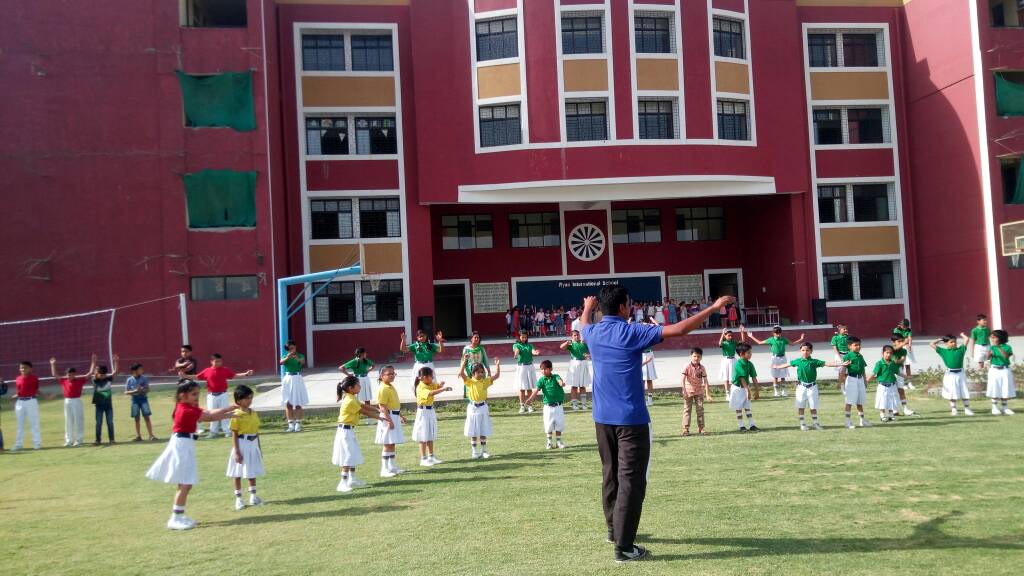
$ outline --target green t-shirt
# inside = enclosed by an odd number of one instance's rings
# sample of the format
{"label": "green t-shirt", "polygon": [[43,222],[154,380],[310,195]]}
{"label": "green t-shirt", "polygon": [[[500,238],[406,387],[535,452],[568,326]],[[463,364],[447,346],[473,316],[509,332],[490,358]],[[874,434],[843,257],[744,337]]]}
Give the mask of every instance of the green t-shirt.
{"label": "green t-shirt", "polygon": [[543,376],[538,379],[536,384],[538,389],[541,393],[545,404],[552,404],[564,402],[565,396],[563,387],[559,385],[560,377],[552,373],[552,376]]}
{"label": "green t-shirt", "polygon": [[880,384],[891,385],[895,383],[897,379],[897,375],[900,370],[900,366],[895,362],[890,360],[888,363],[883,360],[878,360],[874,366],[873,373],[877,378]]}
{"label": "green t-shirt", "polygon": [[567,349],[572,359],[577,360],[585,360],[585,354],[589,352],[588,346],[583,341],[577,342],[569,342]]}
{"label": "green t-shirt", "polygon": [[467,376],[472,368],[472,366],[478,363],[484,366],[487,374],[490,374],[488,358],[485,349],[482,345],[476,347],[472,347],[469,345],[465,345],[462,350],[462,358],[468,357],[466,369]]}
{"label": "green t-shirt", "polygon": [[345,363],[343,367],[351,372],[356,376],[361,377],[367,376],[374,363],[368,359],[361,359],[357,357]]}
{"label": "green t-shirt", "polygon": [[779,337],[773,336],[766,339],[764,342],[770,346],[771,353],[773,356],[780,357],[785,356],[786,352],[786,348],[790,341],[784,337],[780,336]]}
{"label": "green t-shirt", "polygon": [[92,404],[99,405],[110,405],[112,402],[112,391],[111,384],[114,378],[107,376],[103,378],[94,378],[92,382],[94,386],[92,400]]}
{"label": "green t-shirt", "polygon": [[817,369],[826,366],[826,362],[817,359],[801,357],[790,361],[789,365],[797,368],[797,377],[799,382],[810,384],[816,383],[817,379]]}
{"label": "green t-shirt", "polygon": [[894,336],[895,335],[899,336],[904,340],[912,336],[912,330],[908,329],[904,329],[899,327],[895,327],[892,332]]}
{"label": "green t-shirt", "polygon": [[752,383],[752,378],[757,376],[756,368],[754,366],[750,361],[742,358],[738,358],[735,364],[733,372],[733,385],[742,386],[743,384],[741,380],[745,381],[748,386]]}
{"label": "green t-shirt", "polygon": [[528,343],[515,342],[512,347],[514,355],[517,350],[518,352],[518,356],[517,363],[523,365],[528,365],[533,363],[533,346]]}
{"label": "green t-shirt", "polygon": [[956,348],[937,347],[936,352],[941,357],[947,369],[958,370],[963,368],[964,360],[967,350],[966,346],[962,345]]}
{"label": "green t-shirt", "polygon": [[287,373],[296,373],[300,372],[304,358],[303,354],[296,354],[294,358],[290,358],[286,355],[282,356],[283,363],[282,365]]}
{"label": "green t-shirt", "polygon": [[720,345],[723,356],[728,357],[734,357],[736,353],[736,342],[733,340],[722,340]]}
{"label": "green t-shirt", "polygon": [[419,363],[428,363],[433,362],[434,354],[440,351],[440,346],[436,344],[432,344],[428,342],[422,342],[416,341],[408,345],[409,350],[413,353],[415,361]]}
{"label": "green t-shirt", "polygon": [[991,355],[991,364],[995,366],[1010,366],[1010,357],[1014,354],[1010,344],[994,345],[990,347]]}
{"label": "green t-shirt", "polygon": [[988,327],[975,326],[970,332],[970,336],[976,345],[987,346],[989,343],[989,337],[991,332]]}
{"label": "green t-shirt", "polygon": [[833,336],[831,341],[831,345],[836,348],[837,348],[841,355],[845,354],[849,352],[848,343],[848,335],[838,334]]}
{"label": "green t-shirt", "polygon": [[847,367],[847,375],[858,378],[863,378],[866,367],[866,361],[862,355],[858,352],[850,351],[842,357],[842,360],[851,362]]}
{"label": "green t-shirt", "polygon": [[900,365],[904,364],[908,354],[907,348],[901,348],[899,349],[895,349],[892,355],[892,358],[894,362]]}

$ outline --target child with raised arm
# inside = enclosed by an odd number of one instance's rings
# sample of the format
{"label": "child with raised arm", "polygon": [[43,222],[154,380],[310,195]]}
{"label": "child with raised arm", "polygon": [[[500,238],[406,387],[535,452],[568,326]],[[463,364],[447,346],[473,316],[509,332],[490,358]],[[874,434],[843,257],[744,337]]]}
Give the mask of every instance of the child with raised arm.
{"label": "child with raised arm", "polygon": [[65,430],[65,440],[64,447],[80,446],[84,439],[84,408],[81,398],[83,387],[94,374],[96,366],[97,356],[93,353],[90,367],[88,373],[82,377],[77,376],[77,370],[73,367],[67,367],[64,378],[59,378],[55,357],[50,359],[51,376],[60,381],[64,400]]}
{"label": "child with raised arm", "polygon": [[414,358],[414,362],[412,370],[412,378],[414,384],[418,376],[419,372],[423,367],[434,368],[434,358],[435,354],[443,353],[444,349],[444,340],[443,333],[439,331],[435,335],[436,343],[430,343],[426,333],[422,330],[417,330],[416,339],[412,344],[407,344],[406,334],[403,332],[400,337],[400,352],[405,353],[411,352]]}
{"label": "child with raised arm", "polygon": [[836,332],[830,342],[834,355],[835,362],[840,364],[837,370],[837,378],[840,391],[845,391],[845,386],[847,374],[846,367],[841,365],[842,359],[849,351],[848,342],[849,335],[848,328],[845,324],[838,324],[836,327]]}
{"label": "child with raised arm", "polygon": [[[772,356],[771,365],[788,365],[788,360],[786,356],[786,347],[791,344],[798,344],[804,341],[805,334],[801,334],[797,340],[791,341],[781,335],[783,331],[781,326],[775,326],[772,331],[772,336],[760,341],[752,332],[746,332],[754,342],[760,345],[768,345]],[[771,368],[771,373],[773,380],[773,397],[783,397],[787,395],[785,383],[789,373],[788,367],[781,369]],[[754,400],[759,399],[759,386],[755,390]]]}
{"label": "child with raised arm", "polygon": [[683,378],[682,394],[684,398],[684,410],[682,424],[683,428],[682,436],[690,436],[691,411],[695,407],[696,411],[699,435],[706,435],[704,415],[704,397],[709,386],[706,369],[701,363],[703,352],[702,348],[696,347],[691,351],[690,362],[685,368],[682,374]]}
{"label": "child with raised arm", "polygon": [[[653,346],[643,350],[642,355],[642,363],[641,365],[642,377],[645,383],[646,397],[646,402],[647,406],[653,406],[654,400],[654,382],[657,378],[657,373],[655,363],[655,358]],[[648,316],[645,320],[645,323],[653,325],[661,325],[652,317]]]}
{"label": "child with raised arm", "polygon": [[[563,405],[565,396],[564,391],[565,382],[560,377],[552,372],[553,366],[550,360],[545,360],[540,363],[541,376],[537,382],[537,387],[532,393],[529,399],[531,403],[538,394],[542,395],[544,404],[543,413],[543,426],[547,441],[546,448],[550,450],[556,444],[559,449],[566,448],[561,438],[564,430],[565,419]],[[554,434],[555,444],[551,441]]]}
{"label": "child with raised arm", "polygon": [[892,356],[893,361],[898,365],[900,369],[896,375],[896,390],[904,415],[910,416],[916,413],[909,408],[904,388],[906,384],[903,374],[903,368],[908,356],[908,351],[905,347],[902,337],[894,333],[891,337],[891,344],[894,350]]}
{"label": "child with raised arm", "polygon": [[358,399],[367,406],[370,406],[376,396],[375,390],[368,375],[375,363],[368,358],[367,352],[364,347],[357,347],[354,352],[355,356],[350,360],[339,367],[339,370],[347,376],[353,376],[358,378],[360,385]]}
{"label": "child with raised arm", "polygon": [[148,394],[150,387],[148,376],[145,375],[142,363],[135,363],[130,366],[130,376],[126,379],[125,394],[131,397],[131,416],[134,420],[136,435],[132,442],[139,442],[143,441],[141,434],[141,419],[145,420],[149,441],[158,441],[154,434],[151,419],[151,409],[148,402]]}
{"label": "child with raised arm", "polygon": [[41,449],[41,435],[39,423],[39,411],[37,398],[39,387],[39,378],[33,373],[34,369],[30,361],[24,360],[19,363],[19,375],[15,379],[16,397],[15,407],[16,423],[16,435],[12,451],[17,451],[23,448],[26,420],[30,429],[34,449]]}
{"label": "child with raised arm", "polygon": [[[490,367],[485,348],[482,344],[479,332],[474,331],[470,337],[470,343],[464,346],[462,350],[461,357],[464,361],[467,357],[468,359],[465,365],[471,367],[479,363],[483,365],[487,374],[490,375]],[[464,387],[463,394],[463,398],[467,400],[467,393]],[[511,337],[512,332],[508,333]]]}
{"label": "child with raised arm", "polygon": [[[737,359],[734,368],[732,385],[729,392],[728,399],[729,405],[735,412],[740,432],[759,431],[753,420],[750,401],[750,389],[757,381],[756,369],[751,361],[752,350],[749,344],[741,343],[736,346]],[[748,427],[744,427],[743,420],[744,411],[747,418]]]}
{"label": "child with raised arm", "polygon": [[851,417],[851,406],[856,406],[861,427],[870,427],[870,423],[865,419],[863,407],[866,403],[866,383],[865,378],[866,362],[861,353],[862,342],[859,338],[850,335],[847,342],[850,351],[843,356],[842,360],[846,365],[847,378],[844,392],[845,400],[844,412],[847,429],[854,429]]}
{"label": "child with raised arm", "polygon": [[585,393],[591,382],[589,349],[582,339],[579,330],[573,329],[571,333],[571,339],[561,344],[560,349],[569,351],[570,361],[567,377],[571,395],[571,406],[574,411],[586,410],[586,404]]}
{"label": "child with raised arm", "polygon": [[341,478],[336,488],[338,492],[347,493],[356,488],[365,487],[366,483],[356,479],[356,468],[364,462],[355,432],[355,428],[358,424],[360,415],[383,422],[389,427],[394,425],[391,419],[380,414],[378,409],[360,401],[360,377],[349,375],[337,385],[337,399],[341,404],[339,412],[338,424],[332,452],[332,464],[341,468]]}
{"label": "child with raised arm", "polygon": [[[719,371],[719,379],[723,381],[726,398],[729,397],[730,388],[734,379],[733,372],[736,361],[736,349],[737,343],[731,330],[723,328],[718,344],[720,347],[722,355],[722,360]],[[741,332],[741,343],[746,334]]]}
{"label": "child with raised arm", "polygon": [[519,413],[522,414],[526,412],[533,413],[534,409],[531,403],[527,402],[527,395],[536,387],[536,373],[533,362],[533,356],[540,353],[528,341],[530,336],[524,331],[520,331],[518,341],[512,345],[513,356],[517,363],[516,372],[516,379],[518,384],[519,404],[520,402]]}
{"label": "child with raised arm", "polygon": [[930,346],[942,359],[945,369],[945,374],[943,379],[942,396],[950,402],[951,415],[956,416],[958,412],[956,403],[959,399],[963,402],[964,415],[973,416],[969,403],[969,390],[965,373],[964,363],[968,350],[967,343],[972,341],[962,332],[961,336],[964,340],[964,345],[959,345],[955,336],[948,335],[930,342]]}
{"label": "child with raised arm", "polygon": [[415,387],[415,392],[417,408],[413,429],[413,439],[419,444],[420,466],[427,467],[442,463],[434,454],[434,444],[437,434],[437,421],[434,407],[435,397],[439,394],[453,389],[445,386],[443,381],[439,383],[434,383],[434,373],[432,369],[425,367],[420,369]]}
{"label": "child with raised arm", "polygon": [[232,449],[229,456],[226,475],[233,479],[235,510],[243,510],[246,505],[242,499],[241,482],[243,478],[247,480],[250,506],[259,506],[263,501],[257,496],[256,479],[265,475],[259,436],[260,420],[258,415],[251,407],[254,395],[253,390],[245,385],[238,385],[233,392],[236,408],[229,426],[232,433]]}
{"label": "child with raised arm", "polygon": [[111,385],[114,377],[118,371],[119,358],[117,354],[112,354],[113,370],[108,373],[106,366],[100,365],[95,368],[92,380],[93,388],[92,403],[95,409],[95,446],[101,445],[103,421],[105,417],[109,444],[115,444],[114,431],[112,393]]}
{"label": "child with raised arm", "polygon": [[[492,376],[487,376],[482,364],[478,364],[468,369],[470,376],[466,376],[467,370],[464,360],[459,372],[465,384],[469,400],[464,431],[464,435],[470,439],[471,445],[471,458],[489,458],[490,454],[487,450],[487,439],[491,434],[492,426],[487,403],[488,389],[500,376],[501,371],[499,359],[495,359],[495,370]],[[480,452],[476,451],[479,442]]]}
{"label": "child with raised arm", "polygon": [[[237,373],[223,365],[223,360],[220,354],[215,353],[211,355],[211,365],[199,372],[196,376],[197,380],[206,382],[207,392],[207,410],[218,410],[229,405],[228,389],[230,379],[249,376],[253,373],[251,369],[245,372]],[[225,438],[231,438],[231,433],[227,424],[214,419],[210,425],[208,438],[215,438],[218,432],[222,432]]]}
{"label": "child with raised arm", "polygon": [[[827,362],[812,358],[813,346],[810,342],[803,342],[800,349],[801,356],[788,363],[788,366],[796,367],[798,384],[796,388],[795,399],[798,415],[800,430],[805,431],[809,430],[806,424],[805,415],[805,409],[809,408],[811,413],[813,430],[823,430],[818,420],[819,390],[817,383],[817,370],[822,367],[840,367],[847,368],[851,361]],[[780,367],[773,364],[773,368]],[[844,347],[846,343],[844,338]]]}
{"label": "child with raised arm", "polygon": [[897,411],[900,404],[896,386],[897,376],[902,366],[893,359],[894,347],[890,345],[885,345],[882,350],[882,359],[876,362],[872,373],[868,375],[867,380],[877,379],[878,383],[876,394],[875,406],[880,412],[880,421],[885,422],[891,422],[895,421]]}
{"label": "child with raised arm", "polygon": [[912,382],[912,365],[917,362],[913,349],[913,336],[910,319],[903,318],[893,330],[893,335],[898,336],[902,342],[903,349],[906,351],[903,362],[903,369],[906,375],[898,380],[899,389],[901,393],[901,398],[905,397],[903,393],[903,387],[914,391],[914,386]]}
{"label": "child with raised arm", "polygon": [[378,423],[375,438],[375,444],[383,446],[381,458],[381,466],[380,477],[385,478],[393,477],[405,471],[396,465],[396,445],[404,443],[405,439],[402,425],[407,423],[407,419],[401,413],[401,405],[398,394],[393,385],[396,375],[395,368],[389,364],[380,368],[377,392],[375,402],[383,419]]}
{"label": "child with raised arm", "polygon": [[973,362],[977,364],[977,369],[980,371],[984,369],[984,365],[988,358],[989,346],[989,339],[991,332],[988,325],[988,317],[984,314],[978,314],[976,317],[976,326],[972,328],[970,335],[970,339],[973,344]]}
{"label": "child with raised arm", "polygon": [[1011,366],[1011,359],[1014,354],[1012,349],[1008,342],[1008,333],[1004,330],[994,330],[990,336],[989,358],[990,362],[990,367],[988,375],[988,384],[986,394],[992,401],[992,415],[1012,415],[1016,413],[1008,407],[1008,399],[1016,397],[1015,383]]}
{"label": "child with raised arm", "polygon": [[287,424],[286,432],[298,432],[302,430],[303,407],[309,403],[308,391],[301,373],[302,368],[306,363],[304,355],[298,352],[296,343],[292,340],[288,340],[286,344],[286,352],[279,361],[284,373],[282,377],[281,395],[281,402],[285,409]]}

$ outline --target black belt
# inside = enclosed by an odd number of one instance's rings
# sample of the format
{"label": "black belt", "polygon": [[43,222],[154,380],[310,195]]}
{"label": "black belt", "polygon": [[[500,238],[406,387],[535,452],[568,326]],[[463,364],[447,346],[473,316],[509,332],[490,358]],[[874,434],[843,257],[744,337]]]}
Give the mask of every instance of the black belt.
{"label": "black belt", "polygon": [[474,403],[472,404],[476,407],[481,407],[486,405],[486,401],[478,403]]}
{"label": "black belt", "polygon": [[200,436],[198,434],[182,432],[174,432],[175,436],[181,438],[188,438],[193,440],[197,440]]}
{"label": "black belt", "polygon": [[349,430],[354,429],[354,426],[345,424],[339,424],[337,428]]}
{"label": "black belt", "polygon": [[390,411],[390,414],[395,415],[400,415],[400,410],[394,410]]}
{"label": "black belt", "polygon": [[289,376],[293,376],[300,375],[300,373],[298,372],[286,372],[285,374]]}
{"label": "black belt", "polygon": [[800,385],[804,386],[806,388],[810,388],[816,386],[817,384],[816,382],[810,383],[808,383],[800,382]]}
{"label": "black belt", "polygon": [[516,364],[519,366],[529,366],[533,365],[533,362],[527,363],[520,363],[522,362]]}
{"label": "black belt", "polygon": [[557,407],[562,405],[562,403],[547,403],[549,404],[545,404],[549,407]]}
{"label": "black belt", "polygon": [[433,410],[434,407],[431,405],[421,405],[417,407],[420,409],[427,410]]}
{"label": "black belt", "polygon": [[895,385],[895,382],[883,382],[879,381],[878,384],[885,387],[891,387]]}
{"label": "black belt", "polygon": [[960,373],[964,370],[960,369],[948,369],[946,370],[950,373]]}
{"label": "black belt", "polygon": [[215,396],[219,396],[224,394],[227,392],[208,392],[209,395]]}
{"label": "black belt", "polygon": [[735,356],[726,356],[725,358],[727,359],[734,360],[735,358]]}
{"label": "black belt", "polygon": [[244,440],[251,441],[255,440],[258,438],[258,434],[254,434],[250,435],[239,435],[239,438]]}
{"label": "black belt", "polygon": [[993,365],[990,367],[1000,370],[1006,369],[1006,366],[1004,366]]}
{"label": "black belt", "polygon": [[21,401],[35,400],[38,397],[34,396],[26,397],[20,397],[20,396],[16,398],[18,399],[16,400]]}

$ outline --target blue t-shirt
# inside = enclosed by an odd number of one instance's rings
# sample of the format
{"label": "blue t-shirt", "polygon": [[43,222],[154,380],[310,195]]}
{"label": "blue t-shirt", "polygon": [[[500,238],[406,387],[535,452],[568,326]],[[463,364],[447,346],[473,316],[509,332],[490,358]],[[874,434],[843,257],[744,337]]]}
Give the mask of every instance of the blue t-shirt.
{"label": "blue t-shirt", "polygon": [[148,393],[149,383],[148,376],[143,374],[137,377],[133,376],[129,376],[126,380],[126,390],[130,391],[142,388],[145,391],[133,395],[132,399],[145,399]]}
{"label": "blue t-shirt", "polygon": [[662,327],[658,325],[636,323],[630,324],[618,316],[604,316],[601,322],[584,326],[582,335],[590,350],[593,370],[592,396],[593,400],[593,418],[595,422],[607,425],[633,426],[650,424],[650,417],[647,409],[641,368],[642,360],[642,351],[662,341]]}

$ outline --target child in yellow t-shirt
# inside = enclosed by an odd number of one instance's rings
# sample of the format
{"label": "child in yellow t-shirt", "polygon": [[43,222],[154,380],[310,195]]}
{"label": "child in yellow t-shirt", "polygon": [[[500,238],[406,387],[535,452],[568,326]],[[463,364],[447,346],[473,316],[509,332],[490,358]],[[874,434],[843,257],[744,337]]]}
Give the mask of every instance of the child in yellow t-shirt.
{"label": "child in yellow t-shirt", "polygon": [[[469,371],[470,377],[465,376],[467,359],[465,357],[459,371],[460,376],[464,381],[469,401],[467,408],[467,416],[463,434],[471,439],[471,458],[490,458],[486,447],[487,437],[491,435],[492,426],[487,403],[487,390],[500,376],[500,359],[495,359],[495,369],[491,377],[487,377],[485,367],[481,364],[474,364]],[[477,445],[479,439],[480,453],[477,452]]]}
{"label": "child in yellow t-shirt", "polygon": [[392,365],[386,365],[380,369],[375,402],[379,409],[380,413],[388,422],[382,421],[378,422],[375,439],[375,443],[383,446],[382,455],[382,463],[380,476],[385,478],[393,477],[405,471],[395,464],[396,455],[396,444],[403,444],[405,440],[402,425],[407,423],[405,416],[401,414],[401,406],[398,394],[393,385],[397,373]]}
{"label": "child in yellow t-shirt", "polygon": [[443,381],[435,384],[433,368],[428,367],[422,367],[417,374],[415,382],[415,392],[417,408],[413,429],[413,439],[419,443],[420,465],[427,467],[443,462],[434,456],[434,443],[437,433],[437,421],[434,406],[435,397],[442,392],[452,391],[452,387],[445,387]]}
{"label": "child in yellow t-shirt", "polygon": [[360,389],[360,376],[350,375],[337,385],[337,398],[341,404],[332,455],[332,463],[341,468],[341,479],[336,490],[345,493],[350,492],[355,488],[363,487],[367,484],[355,478],[355,468],[364,462],[354,430],[358,424],[360,415],[384,422],[389,426],[393,426],[393,421],[379,414],[377,409],[361,402],[358,396]]}
{"label": "child in yellow t-shirt", "polygon": [[252,389],[244,385],[238,385],[234,391],[234,399],[238,409],[234,411],[234,416],[230,423],[230,430],[232,434],[232,448],[228,462],[226,475],[234,480],[235,510],[241,510],[246,507],[242,499],[241,486],[242,478],[248,479],[249,505],[257,506],[263,503],[256,493],[256,479],[265,475],[260,444],[258,438],[260,423],[259,415],[251,408],[254,395]]}

